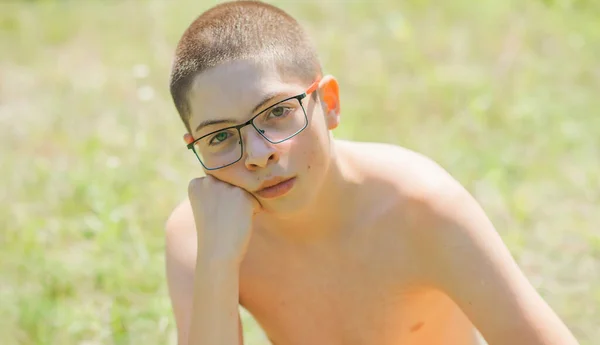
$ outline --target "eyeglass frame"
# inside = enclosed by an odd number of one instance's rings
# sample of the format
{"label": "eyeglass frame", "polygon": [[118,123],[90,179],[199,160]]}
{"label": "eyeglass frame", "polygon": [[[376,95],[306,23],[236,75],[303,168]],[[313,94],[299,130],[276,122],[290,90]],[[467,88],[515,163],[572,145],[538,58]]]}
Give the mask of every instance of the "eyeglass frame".
{"label": "eyeglass frame", "polygon": [[[315,80],[306,90],[306,91],[298,95],[286,98],[272,105],[261,111],[245,122],[241,124],[222,128],[204,135],[187,144],[187,148],[193,151],[198,160],[205,169],[211,171],[221,169],[239,162],[244,157],[244,147],[241,129],[251,124],[252,126],[264,139],[273,144],[278,144],[288,140],[299,134],[301,132],[308,126],[308,117],[305,109],[302,100],[313,93],[318,87],[320,79]],[[277,141],[272,141],[264,135],[264,130],[261,130],[254,125],[254,120],[259,116],[269,110],[284,102],[291,100],[292,99],[297,99],[304,114],[305,120],[304,126],[293,134],[284,139]],[[194,145],[197,141],[214,134],[229,129],[237,129],[240,141],[239,142],[241,149],[240,157],[231,163],[215,168],[209,168],[203,163],[195,149]]]}

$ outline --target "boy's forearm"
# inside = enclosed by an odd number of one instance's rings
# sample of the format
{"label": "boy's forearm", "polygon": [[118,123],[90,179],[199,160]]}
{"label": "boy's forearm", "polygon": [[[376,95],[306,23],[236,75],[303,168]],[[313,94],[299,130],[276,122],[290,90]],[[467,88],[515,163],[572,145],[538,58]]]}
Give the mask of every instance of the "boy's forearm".
{"label": "boy's forearm", "polygon": [[232,263],[215,264],[199,258],[196,264],[196,270],[194,286],[194,298],[191,319],[188,334],[188,345],[239,345],[239,326],[238,322],[239,304],[239,269],[237,265]]}

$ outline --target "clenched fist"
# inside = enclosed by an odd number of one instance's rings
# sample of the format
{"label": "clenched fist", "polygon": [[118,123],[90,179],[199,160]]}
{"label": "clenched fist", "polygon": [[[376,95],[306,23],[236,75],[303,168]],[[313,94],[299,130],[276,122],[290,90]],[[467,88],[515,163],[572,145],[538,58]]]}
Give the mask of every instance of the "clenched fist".
{"label": "clenched fist", "polygon": [[240,262],[245,254],[250,239],[253,215],[260,210],[260,204],[253,195],[240,188],[221,181],[211,176],[193,179],[189,184],[188,193],[198,234],[198,254],[210,261],[232,261]]}

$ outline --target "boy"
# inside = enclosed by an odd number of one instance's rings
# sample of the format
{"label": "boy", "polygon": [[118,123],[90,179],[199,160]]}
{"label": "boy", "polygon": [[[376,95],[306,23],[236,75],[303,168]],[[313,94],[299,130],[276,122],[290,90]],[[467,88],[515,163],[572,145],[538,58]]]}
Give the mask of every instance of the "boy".
{"label": "boy", "polygon": [[181,345],[225,345],[244,344],[238,308],[241,304],[253,315],[274,345],[362,344],[397,345],[475,345],[477,329],[490,345],[572,345],[578,342],[525,278],[479,205],[459,183],[430,159],[400,147],[375,143],[359,143],[334,139],[330,132],[338,126],[341,116],[338,85],[334,77],[323,74],[314,48],[297,22],[278,8],[257,1],[224,2],[200,15],[185,32],[178,45],[171,75],[171,94],[187,130],[184,139],[208,176],[190,181],[189,198],[174,210],[166,224],[166,254],[168,285]]}

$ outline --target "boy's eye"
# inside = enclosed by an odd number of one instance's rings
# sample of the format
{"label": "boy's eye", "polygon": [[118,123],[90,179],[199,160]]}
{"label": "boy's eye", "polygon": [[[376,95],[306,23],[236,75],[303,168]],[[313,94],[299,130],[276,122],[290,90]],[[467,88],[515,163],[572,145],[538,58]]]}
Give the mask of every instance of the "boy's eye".
{"label": "boy's eye", "polygon": [[219,132],[211,138],[209,144],[212,145],[218,144],[229,138],[230,134],[227,132]]}
{"label": "boy's eye", "polygon": [[288,114],[291,109],[292,108],[281,106],[279,106],[272,109],[269,114],[269,117],[275,117],[275,118],[284,116]]}

